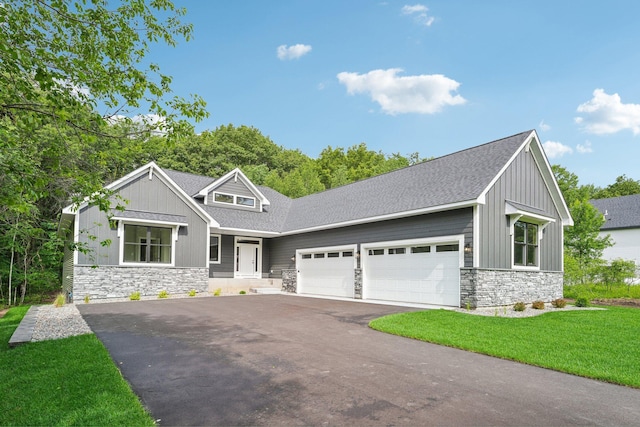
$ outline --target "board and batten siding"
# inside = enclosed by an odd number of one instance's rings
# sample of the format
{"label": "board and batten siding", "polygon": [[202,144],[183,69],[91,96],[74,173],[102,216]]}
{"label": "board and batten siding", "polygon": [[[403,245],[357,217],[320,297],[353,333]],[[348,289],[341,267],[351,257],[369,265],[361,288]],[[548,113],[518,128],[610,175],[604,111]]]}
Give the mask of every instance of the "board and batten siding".
{"label": "board and batten siding", "polygon": [[[207,222],[199,215],[166,184],[161,177],[154,173],[149,180],[149,173],[146,171],[118,190],[118,194],[128,202],[125,206],[126,210],[130,210],[183,216],[187,218],[188,227],[180,227],[175,253],[175,267],[205,267],[209,264],[206,258],[206,250],[208,242],[209,228]],[[86,230],[97,237],[96,241],[89,240],[86,233],[80,233],[79,240],[86,243],[95,251],[89,254],[79,254],[79,265],[119,265],[119,258],[120,242],[115,229],[110,229],[106,215],[95,206],[88,206],[79,211],[79,230]],[[101,246],[99,242],[110,238],[111,244],[105,247]],[[114,207],[116,202],[112,200]]]}
{"label": "board and batten siding", "polygon": [[562,221],[531,152],[523,150],[506,169],[504,173],[489,190],[486,195],[486,204],[478,206],[480,247],[479,260],[479,268],[490,268],[511,269],[512,238],[510,234],[509,219],[505,212],[505,201],[508,200],[542,210],[548,216],[556,220],[544,229],[543,238],[539,243],[539,262],[541,270],[550,271],[562,271]]}
{"label": "board and batten siding", "polygon": [[[275,238],[270,240],[270,263],[273,277],[278,277],[283,268],[295,268],[295,263],[290,260],[295,254],[297,249],[338,246],[342,245],[425,238],[463,234],[465,238],[465,245],[473,243],[473,214],[472,207],[450,211],[421,215],[398,219],[374,222],[363,224]],[[465,254],[465,266],[472,267],[472,254]]]}
{"label": "board and batten siding", "polygon": [[261,211],[261,202],[256,196],[248,187],[244,180],[240,177],[236,180],[231,176],[229,179],[208,193],[207,198],[207,203],[212,204],[216,203],[214,199],[214,193],[216,192],[239,196],[250,197],[255,198],[255,206],[251,207],[236,205],[232,207],[245,210]]}

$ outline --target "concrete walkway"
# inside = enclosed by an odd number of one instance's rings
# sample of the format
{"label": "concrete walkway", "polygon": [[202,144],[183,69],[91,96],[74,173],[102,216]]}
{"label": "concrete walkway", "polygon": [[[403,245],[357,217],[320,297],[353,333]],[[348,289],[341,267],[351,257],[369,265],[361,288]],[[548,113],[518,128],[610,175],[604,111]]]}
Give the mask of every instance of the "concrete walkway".
{"label": "concrete walkway", "polygon": [[12,348],[25,343],[31,342],[35,327],[39,306],[31,306],[21,321],[18,327],[14,332],[11,337],[8,344]]}

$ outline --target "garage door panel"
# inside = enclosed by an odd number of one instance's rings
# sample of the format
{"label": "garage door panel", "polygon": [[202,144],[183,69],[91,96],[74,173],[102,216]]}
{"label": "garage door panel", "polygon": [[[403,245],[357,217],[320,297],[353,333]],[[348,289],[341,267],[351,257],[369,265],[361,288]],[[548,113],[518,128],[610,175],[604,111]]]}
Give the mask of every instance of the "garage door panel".
{"label": "garage door panel", "polygon": [[303,253],[298,262],[298,292],[304,294],[354,298],[354,250],[348,250],[323,250],[319,249],[311,250],[307,253]]}
{"label": "garage door panel", "polygon": [[364,251],[365,257],[363,265],[364,271],[364,278],[363,289],[365,298],[383,300],[458,306],[459,302],[459,251],[453,250],[457,245],[446,246],[430,243],[430,250],[422,252],[412,252],[411,247],[407,246],[405,254],[395,254],[397,242],[390,252],[386,247],[382,253],[379,248],[375,253],[371,250]]}

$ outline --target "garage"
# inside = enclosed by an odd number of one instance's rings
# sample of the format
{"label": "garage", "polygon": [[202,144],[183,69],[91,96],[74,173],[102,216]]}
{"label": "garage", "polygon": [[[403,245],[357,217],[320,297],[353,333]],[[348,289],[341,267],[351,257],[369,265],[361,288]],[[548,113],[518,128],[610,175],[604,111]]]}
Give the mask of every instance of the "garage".
{"label": "garage", "polygon": [[361,250],[363,274],[363,299],[456,306],[460,305],[460,275],[459,270],[463,262],[461,249],[464,238],[455,236],[447,238],[385,242],[363,245]]}
{"label": "garage", "polygon": [[354,298],[354,273],[356,266],[356,245],[335,247],[306,249],[296,251],[298,292],[302,294]]}

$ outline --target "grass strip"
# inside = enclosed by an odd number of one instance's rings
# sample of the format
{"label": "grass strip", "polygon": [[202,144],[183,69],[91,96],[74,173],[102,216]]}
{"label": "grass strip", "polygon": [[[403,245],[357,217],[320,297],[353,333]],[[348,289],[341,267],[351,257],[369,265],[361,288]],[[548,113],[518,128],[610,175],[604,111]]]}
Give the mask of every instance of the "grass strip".
{"label": "grass strip", "polygon": [[64,339],[24,344],[12,349],[8,348],[8,341],[29,307],[16,307],[8,311],[0,321],[0,397],[0,425],[61,426],[81,425],[102,426],[153,426],[154,422],[113,363],[104,346],[93,334],[77,336]]}
{"label": "grass strip", "polygon": [[435,310],[395,314],[379,318],[370,322],[370,327],[380,331],[502,358],[600,380],[640,388],[640,310],[635,308],[610,307],[605,310],[552,312],[529,318],[508,318],[479,316],[445,310]]}

